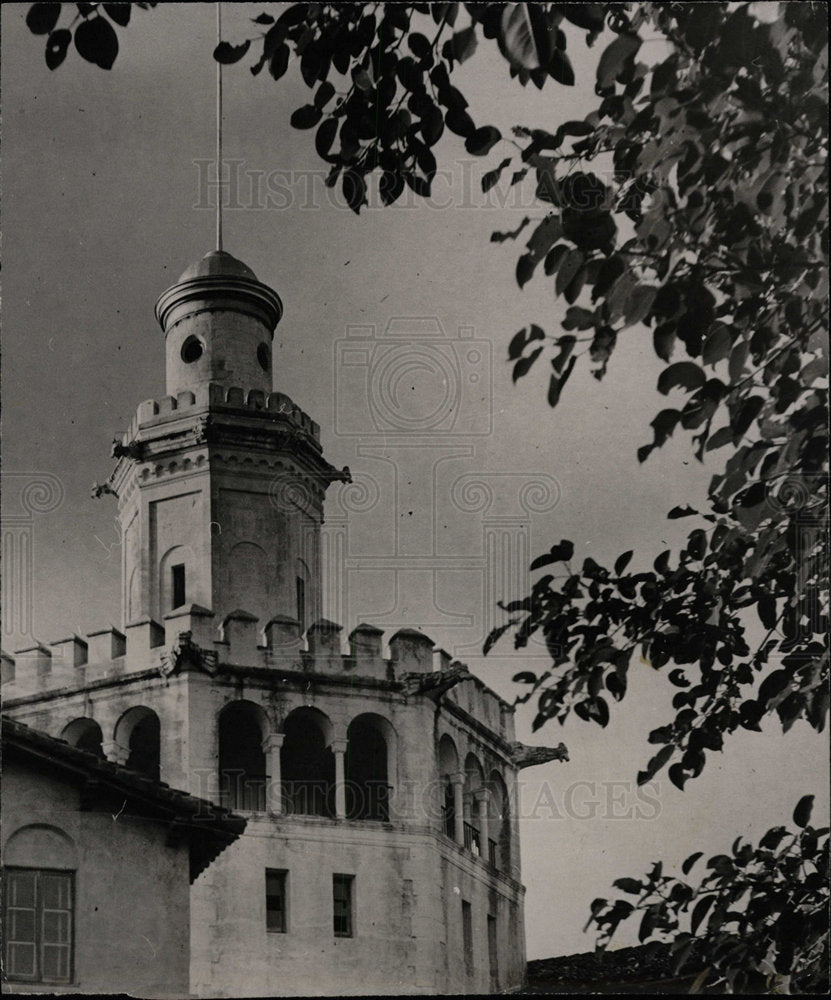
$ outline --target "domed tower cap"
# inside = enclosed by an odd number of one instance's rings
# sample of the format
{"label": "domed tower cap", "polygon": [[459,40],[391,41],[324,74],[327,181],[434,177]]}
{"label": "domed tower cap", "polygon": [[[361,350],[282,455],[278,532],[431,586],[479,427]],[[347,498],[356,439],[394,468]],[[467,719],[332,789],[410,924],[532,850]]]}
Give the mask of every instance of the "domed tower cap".
{"label": "domed tower cap", "polygon": [[254,272],[245,264],[225,251],[219,250],[212,250],[200,260],[186,268],[178,279],[179,283],[198,278],[212,276],[227,277],[242,277],[254,281],[258,280]]}
{"label": "domed tower cap", "polygon": [[197,306],[214,306],[243,312],[253,315],[263,322],[272,333],[282,315],[282,303],[278,293],[258,280],[253,270],[244,263],[225,251],[212,250],[200,260],[186,268],[176,283],[161,294],[156,305],[156,316],[164,332]]}

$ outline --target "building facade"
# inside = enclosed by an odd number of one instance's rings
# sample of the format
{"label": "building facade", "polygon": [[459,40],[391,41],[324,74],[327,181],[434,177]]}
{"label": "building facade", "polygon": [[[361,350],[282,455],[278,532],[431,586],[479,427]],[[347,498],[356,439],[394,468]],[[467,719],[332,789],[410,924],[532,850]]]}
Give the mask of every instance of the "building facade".
{"label": "building facade", "polygon": [[121,528],[124,626],[30,648],[4,660],[4,709],[30,725],[247,816],[246,831],[191,888],[190,990],[205,996],[378,993],[490,993],[520,986],[526,966],[516,800],[518,770],[566,755],[564,749],[525,748],[514,740],[513,709],[418,630],[403,629],[390,637],[385,656],[381,629],[359,622],[343,644],[342,626],[321,618],[320,538],[326,488],[347,476],[323,459],[318,426],[272,384],[271,341],[282,310],[278,295],[231,255],[213,250],[160,297],[155,311],[166,338],[167,396],[141,404],[128,431],[112,448],[117,467],[100,492],[117,496]]}
{"label": "building facade", "polygon": [[3,782],[2,821],[3,893],[3,989],[20,993],[122,993],[128,983],[132,993],[147,997],[179,997],[188,993],[190,982],[190,885],[244,829],[244,819],[21,724],[4,718],[2,722]]}

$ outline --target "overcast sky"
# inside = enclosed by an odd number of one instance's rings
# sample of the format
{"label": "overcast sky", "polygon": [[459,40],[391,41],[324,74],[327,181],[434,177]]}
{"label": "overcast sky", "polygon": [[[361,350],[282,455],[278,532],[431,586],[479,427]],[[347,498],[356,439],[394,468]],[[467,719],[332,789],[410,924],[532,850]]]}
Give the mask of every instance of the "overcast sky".
{"label": "overcast sky", "polygon": [[[520,245],[490,243],[490,232],[515,228],[524,215],[541,216],[540,206],[497,188],[489,202],[480,193],[480,176],[512,151],[499,143],[484,162],[466,156],[461,139],[447,133],[436,149],[441,169],[434,200],[353,214],[324,189],[311,133],[292,130],[288,117],[309,95],[294,70],[277,86],[266,73],[251,77],[248,60],[225,71],[226,158],[239,162],[238,206],[225,212],[225,246],[282,295],[286,311],[275,338],[275,383],[321,424],[324,453],[335,466],[349,465],[366,498],[348,514],[350,565],[340,609],[346,633],[362,618],[390,630],[406,623],[422,628],[510,700],[518,692],[512,673],[546,666],[542,655],[477,655],[492,603],[483,581],[494,568],[482,539],[490,526],[529,536],[532,557],[563,537],[575,540],[577,556],[609,560],[630,547],[644,566],[681,537],[686,524],[664,520],[671,506],[703,497],[714,468],[699,466],[682,438],[637,465],[635,448],[650,439],[649,421],[665,402],[653,387],[660,368],[647,330],[627,331],[602,383],[579,364],[556,411],[547,408],[544,368],[514,387],[505,359],[509,336],[531,321],[553,330],[562,308],[544,279],[518,290],[513,274]],[[14,515],[20,487],[44,472],[59,478],[64,496],[58,508],[34,517],[34,635],[46,642],[120,622],[119,548],[113,497],[91,500],[90,486],[111,473],[110,441],[125,429],[139,401],[164,395],[164,342],[152,312],[157,297],[187,265],[214,247],[214,220],[199,184],[214,145],[214,4],[165,4],[150,14],[135,9],[114,68],[109,74],[81,61],[75,52],[52,74],[44,66],[42,43],[24,27],[27,4],[4,4],[2,25],[4,322],[3,393],[4,514]],[[530,743],[567,743],[572,761],[523,771],[523,814],[538,813],[521,824],[529,958],[589,950],[594,940],[582,932],[590,902],[622,874],[636,875],[657,858],[678,863],[693,850],[726,850],[735,836],[756,837],[772,824],[787,821],[800,795],[826,789],[825,740],[799,722],[790,733],[738,734],[682,795],[663,775],[635,819],[634,775],[650,756],[647,731],[671,718],[669,683],[644,664],[634,664],[628,696],[606,730],[579,722],[530,734],[531,707],[517,710],[518,737]],[[576,88],[521,89],[498,53],[483,46],[457,75],[477,124],[555,126],[592,109],[595,50],[572,35]],[[344,337],[373,349],[392,331],[444,331],[441,359],[419,345],[395,396],[370,402],[358,369],[347,377],[338,362]],[[403,418],[440,412],[453,377],[473,436],[436,420],[419,439],[391,433],[377,407],[401,405]],[[238,42],[250,32],[245,19],[275,4],[227,4],[225,37]],[[17,649],[26,637],[3,628],[3,648]],[[249,194],[254,176],[274,197],[259,202]],[[477,481],[493,490],[489,509],[477,502]],[[417,570],[417,555],[435,556],[431,572]],[[522,587],[515,573],[500,570],[508,588]]]}

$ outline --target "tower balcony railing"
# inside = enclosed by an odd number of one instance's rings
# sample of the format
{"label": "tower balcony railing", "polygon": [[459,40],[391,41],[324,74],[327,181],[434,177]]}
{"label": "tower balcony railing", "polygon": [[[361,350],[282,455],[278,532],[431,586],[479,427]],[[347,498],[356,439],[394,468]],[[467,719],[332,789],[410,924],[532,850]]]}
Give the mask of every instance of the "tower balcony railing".
{"label": "tower balcony railing", "polygon": [[481,857],[481,840],[479,830],[471,824],[465,821],[463,824],[464,847],[477,857]]}

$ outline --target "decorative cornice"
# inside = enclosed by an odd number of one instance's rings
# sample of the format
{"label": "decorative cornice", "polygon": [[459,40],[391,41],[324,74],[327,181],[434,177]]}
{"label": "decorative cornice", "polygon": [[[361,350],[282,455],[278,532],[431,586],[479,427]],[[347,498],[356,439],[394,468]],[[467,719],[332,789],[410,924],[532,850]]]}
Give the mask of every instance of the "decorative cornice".
{"label": "decorative cornice", "polygon": [[275,291],[259,281],[241,276],[225,275],[208,275],[185,280],[170,287],[161,294],[156,304],[155,315],[161,327],[165,332],[186,316],[210,309],[226,309],[246,313],[260,320],[272,334],[283,313],[282,301]]}

